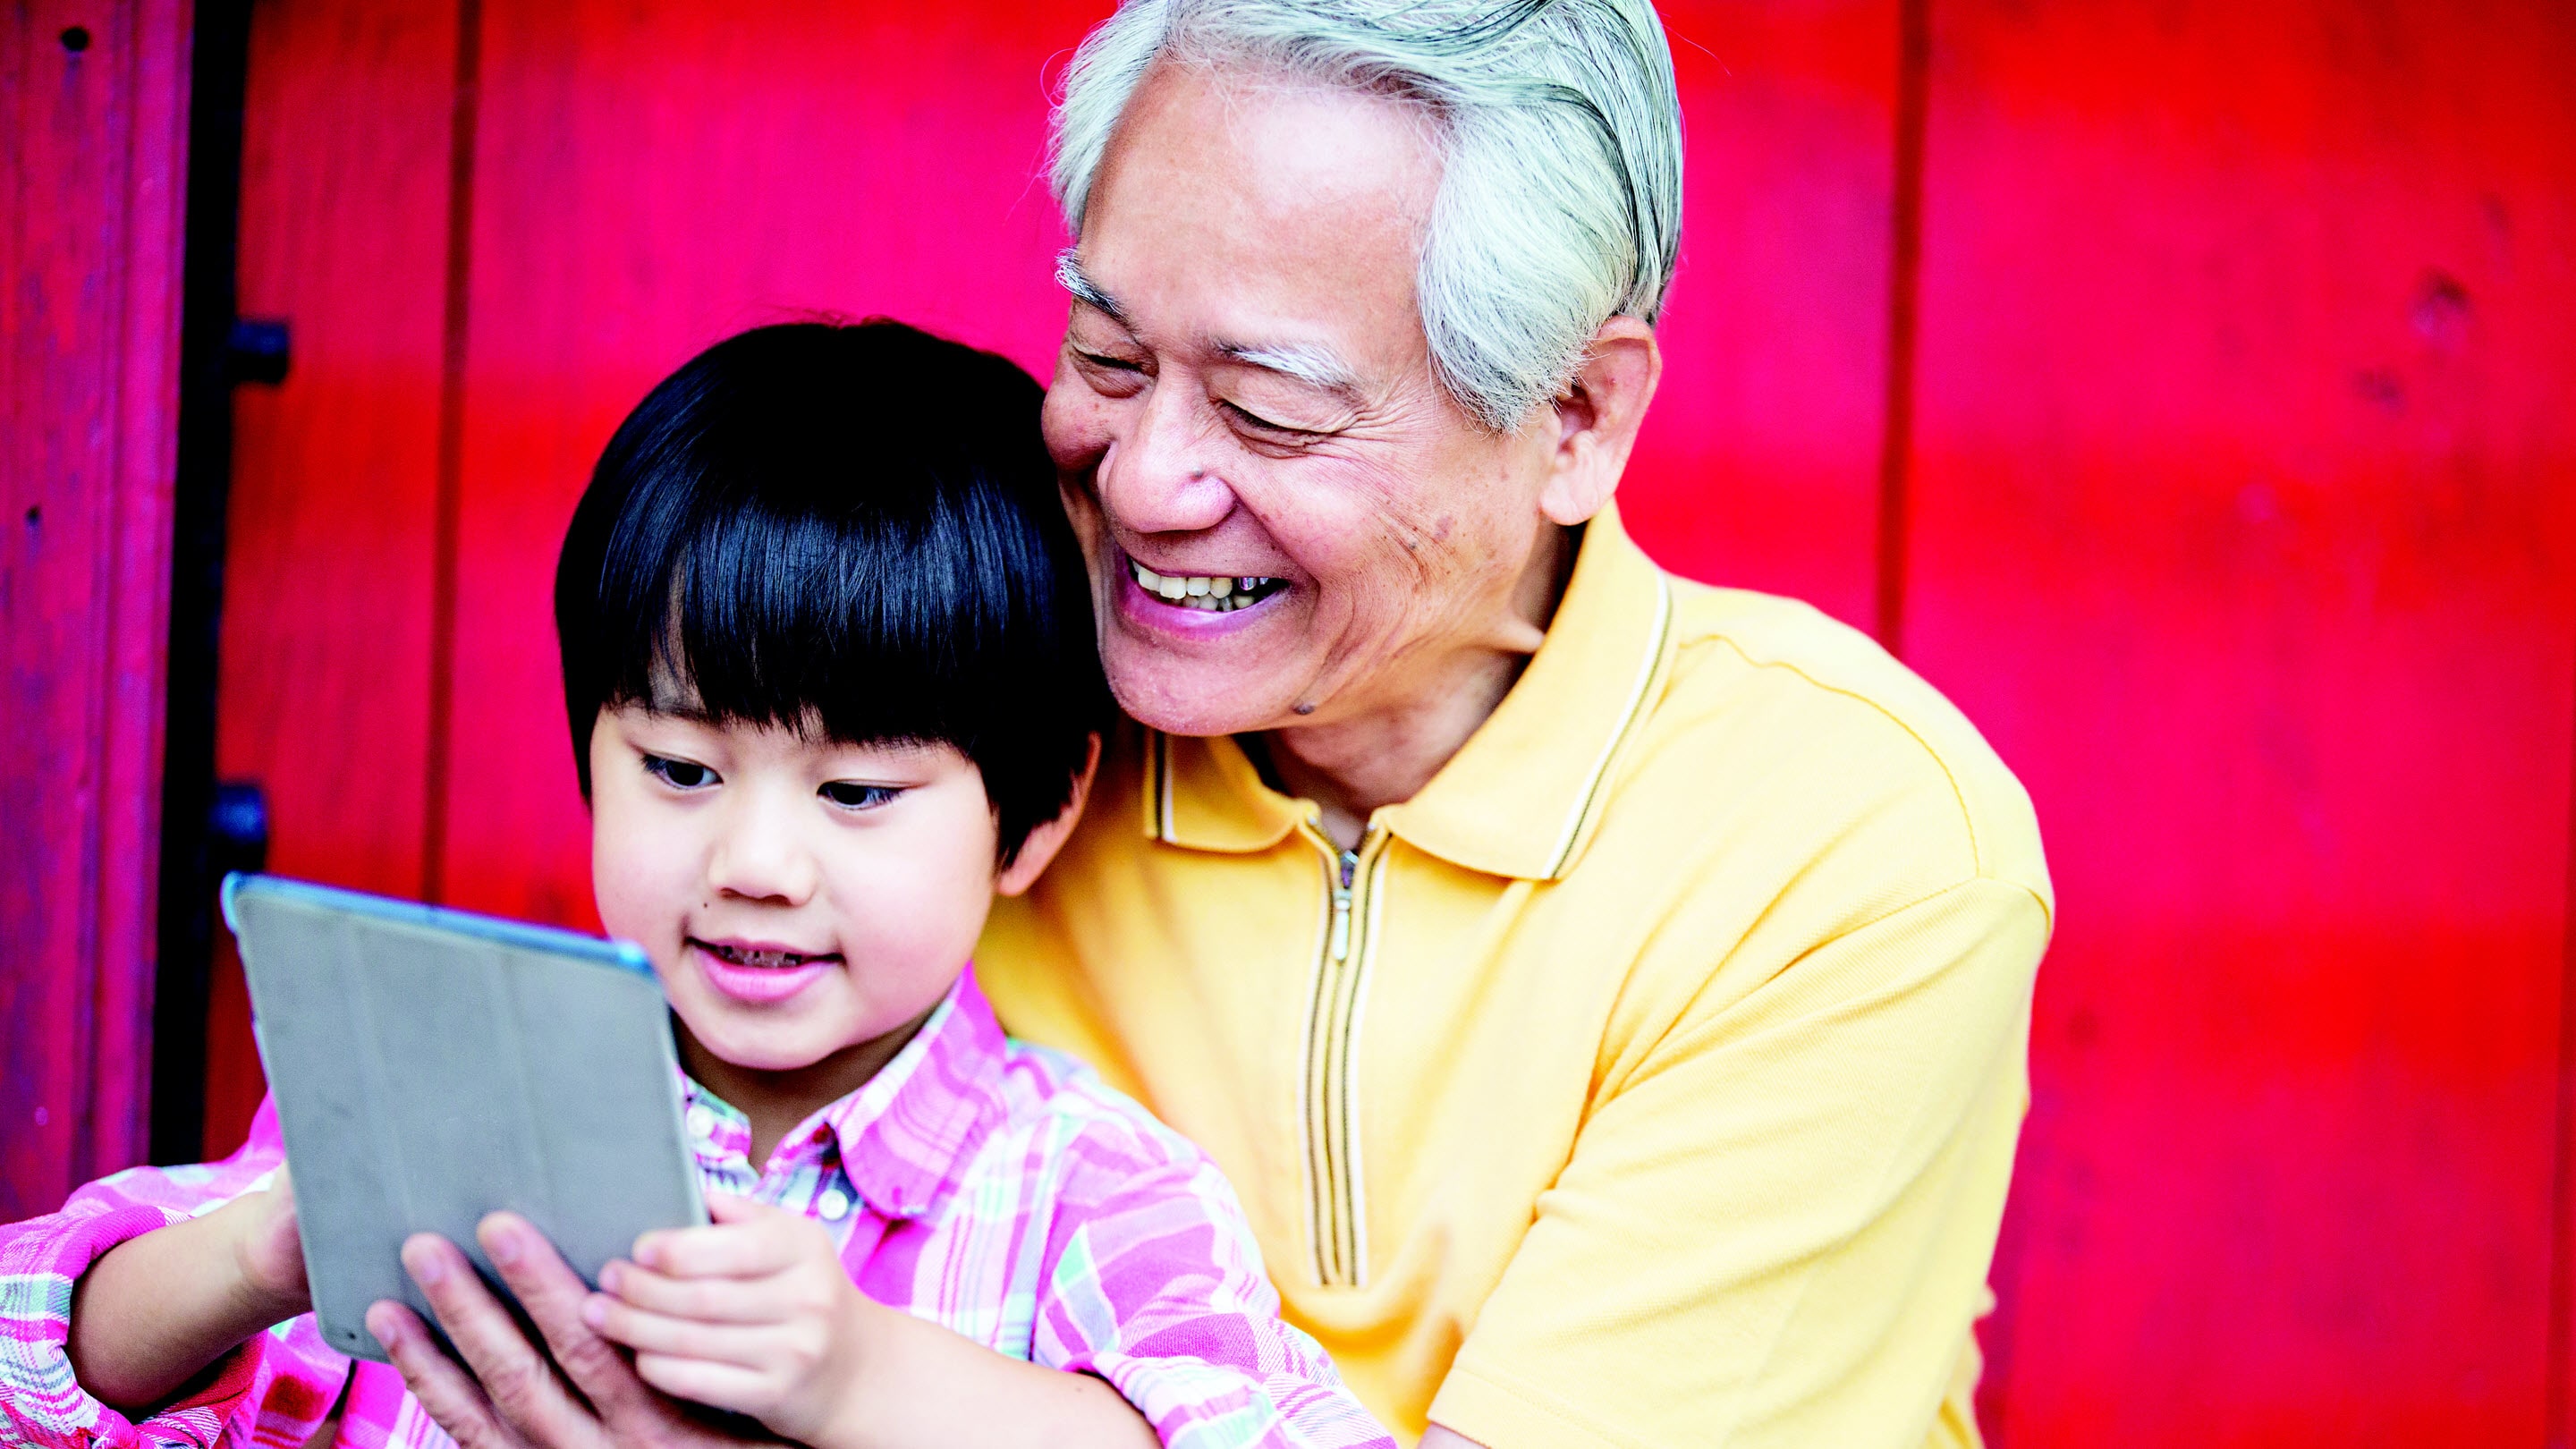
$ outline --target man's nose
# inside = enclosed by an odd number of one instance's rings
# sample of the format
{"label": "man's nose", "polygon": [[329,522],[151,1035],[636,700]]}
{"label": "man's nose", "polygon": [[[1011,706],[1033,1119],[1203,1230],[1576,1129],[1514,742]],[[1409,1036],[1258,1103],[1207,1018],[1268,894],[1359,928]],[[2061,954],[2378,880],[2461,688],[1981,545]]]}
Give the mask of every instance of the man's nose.
{"label": "man's nose", "polygon": [[820,879],[815,859],[799,835],[793,809],[785,802],[757,797],[741,801],[727,816],[714,843],[709,863],[709,884],[716,892],[742,898],[800,905],[812,898]]}
{"label": "man's nose", "polygon": [[1132,534],[1198,533],[1218,526],[1235,507],[1234,493],[1212,464],[1219,447],[1204,415],[1206,400],[1166,379],[1150,389],[1104,454],[1095,477],[1102,507],[1116,525]]}

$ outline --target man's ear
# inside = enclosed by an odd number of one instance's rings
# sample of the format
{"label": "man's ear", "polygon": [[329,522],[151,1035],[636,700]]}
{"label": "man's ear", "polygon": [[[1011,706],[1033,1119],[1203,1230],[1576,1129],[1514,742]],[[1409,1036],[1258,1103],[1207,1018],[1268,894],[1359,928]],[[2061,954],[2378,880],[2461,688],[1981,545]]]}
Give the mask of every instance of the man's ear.
{"label": "man's ear", "polygon": [[1102,737],[1096,733],[1090,736],[1085,763],[1074,781],[1067,804],[1059,813],[1034,827],[1009,865],[997,872],[994,889],[1002,896],[1018,896],[1030,889],[1069,838],[1080,818],[1101,757]]}
{"label": "man's ear", "polygon": [[1553,406],[1558,432],[1548,480],[1540,496],[1541,511],[1550,521],[1569,528],[1589,520],[1608,502],[1618,483],[1660,378],[1661,352],[1652,327],[1636,317],[1614,315],[1597,330],[1572,381]]}

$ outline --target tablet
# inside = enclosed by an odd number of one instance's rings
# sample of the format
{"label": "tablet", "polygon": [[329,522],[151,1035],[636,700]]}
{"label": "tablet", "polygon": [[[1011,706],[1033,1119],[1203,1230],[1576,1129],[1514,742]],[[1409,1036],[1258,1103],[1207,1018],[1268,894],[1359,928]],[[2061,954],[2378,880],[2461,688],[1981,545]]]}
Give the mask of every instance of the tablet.
{"label": "tablet", "polygon": [[254,1011],[254,1031],[286,1145],[312,1299],[325,1342],[351,1356],[385,1361],[362,1316],[379,1299],[406,1301],[434,1328],[437,1320],[399,1262],[399,1246],[413,1232],[439,1232],[463,1249],[495,1292],[509,1299],[473,1237],[481,1216],[505,1208],[529,1218],[588,1282],[646,1231],[708,1221],[682,1124],[680,1078],[665,999],[644,954],[634,945],[272,877],[232,874],[222,885],[223,914],[238,938]]}

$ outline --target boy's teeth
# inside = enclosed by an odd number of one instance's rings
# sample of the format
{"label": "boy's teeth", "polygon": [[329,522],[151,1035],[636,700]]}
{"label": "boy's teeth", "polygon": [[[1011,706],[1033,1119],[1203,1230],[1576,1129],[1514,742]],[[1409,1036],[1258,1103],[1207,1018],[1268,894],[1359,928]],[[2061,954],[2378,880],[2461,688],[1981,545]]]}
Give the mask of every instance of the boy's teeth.
{"label": "boy's teeth", "polygon": [[1276,589],[1277,580],[1262,576],[1163,576],[1130,559],[1131,573],[1141,588],[1171,603],[1205,611],[1228,612],[1249,606]]}
{"label": "boy's teeth", "polygon": [[780,969],[804,964],[814,958],[801,953],[783,950],[751,950],[728,946],[713,947],[719,957],[734,965],[768,969]]}

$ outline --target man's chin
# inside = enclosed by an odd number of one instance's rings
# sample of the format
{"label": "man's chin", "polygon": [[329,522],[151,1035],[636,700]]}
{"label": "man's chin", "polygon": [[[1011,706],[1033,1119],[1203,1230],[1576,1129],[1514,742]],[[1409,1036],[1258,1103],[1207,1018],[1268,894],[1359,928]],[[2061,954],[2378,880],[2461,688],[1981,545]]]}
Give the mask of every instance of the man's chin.
{"label": "man's chin", "polygon": [[1121,660],[1114,649],[1106,663],[1111,687],[1123,711],[1143,725],[1170,735],[1211,737],[1259,732],[1299,722],[1294,709],[1299,700],[1280,690],[1272,678],[1245,679],[1239,670],[1218,670],[1161,658]]}

